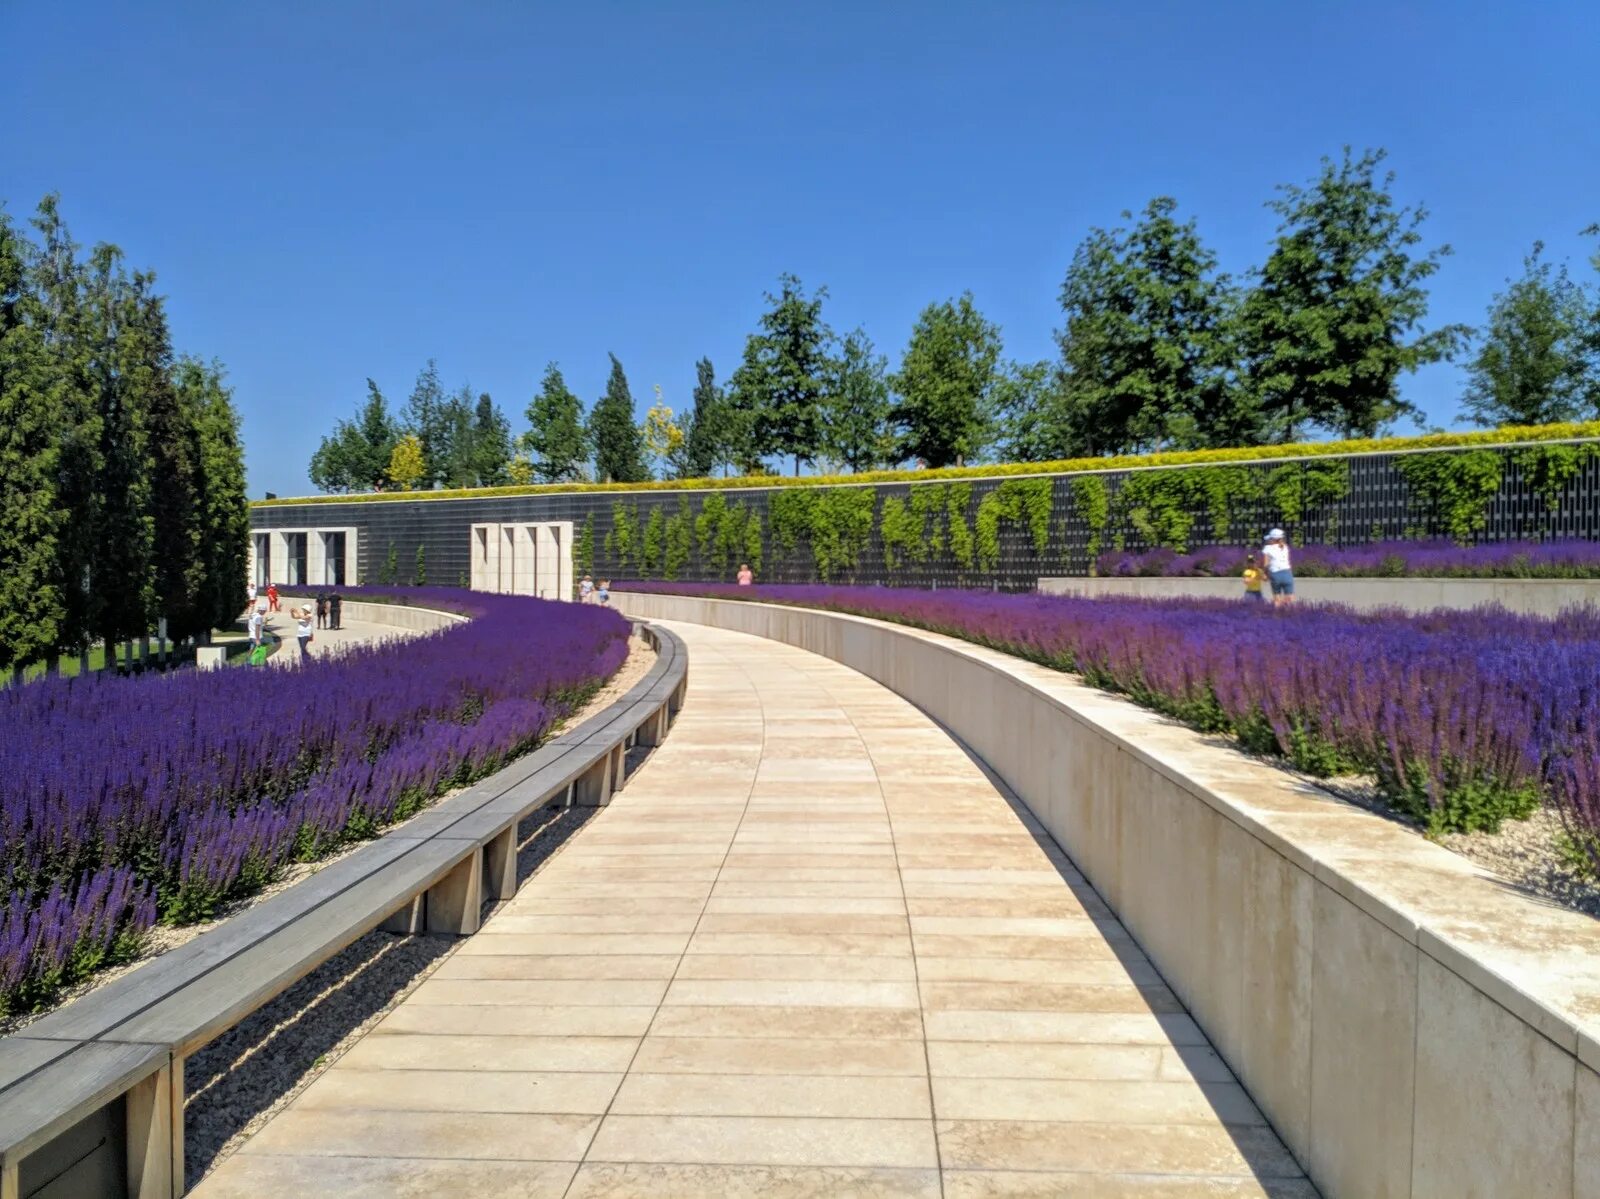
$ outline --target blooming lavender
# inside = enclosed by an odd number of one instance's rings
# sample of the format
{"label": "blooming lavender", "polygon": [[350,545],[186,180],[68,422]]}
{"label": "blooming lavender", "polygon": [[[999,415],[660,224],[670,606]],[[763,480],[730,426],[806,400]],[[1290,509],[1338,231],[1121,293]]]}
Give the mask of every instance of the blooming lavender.
{"label": "blooming lavender", "polygon": [[1286,756],[1296,766],[1322,776],[1356,771],[1374,774],[1387,800],[1434,830],[1496,829],[1503,819],[1527,817],[1545,795],[1560,805],[1575,843],[1600,862],[1600,612],[1584,607],[1549,620],[1491,608],[1406,615],[1397,612],[1359,613],[1336,606],[1277,608],[1217,600],[1141,600],[829,586],[757,586],[635,582],[618,588],[819,607],[915,625],[1084,675],[1086,680],[1205,730],[1235,734],[1250,749]]}
{"label": "blooming lavender", "polygon": [[224,903],[264,886],[288,861],[313,859],[404,817],[448,787],[470,782],[531,747],[618,668],[627,654],[628,622],[608,609],[437,588],[351,589],[350,598],[418,603],[460,611],[475,619],[433,634],[358,648],[290,670],[233,669],[128,678],[106,674],[46,679],[0,692],[0,1015],[45,1003],[59,987],[131,952],[156,919],[178,923],[211,917]]}
{"label": "blooming lavender", "polygon": [[[1386,541],[1345,548],[1323,545],[1307,545],[1294,547],[1294,572],[1301,577],[1422,577],[1600,579],[1600,542],[1569,539],[1540,542],[1505,542],[1463,547],[1449,540]],[[1240,574],[1245,558],[1260,547],[1208,547],[1182,554],[1162,548],[1133,552],[1108,552],[1099,557],[1097,568],[1101,576],[1226,577]]]}

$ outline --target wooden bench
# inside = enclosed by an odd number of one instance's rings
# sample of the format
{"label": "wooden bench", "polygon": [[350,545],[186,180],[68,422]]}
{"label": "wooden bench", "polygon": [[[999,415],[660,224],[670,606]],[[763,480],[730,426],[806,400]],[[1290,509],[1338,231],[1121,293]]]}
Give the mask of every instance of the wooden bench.
{"label": "wooden bench", "polygon": [[640,625],[659,654],[647,676],[606,709],[479,783],[205,934],[38,1020],[15,1036],[0,1039],[0,1199],[47,1199],[93,1195],[167,1199],[184,1193],[184,1059],[372,929],[465,936],[477,930],[484,899],[506,899],[516,891],[517,826],[524,816],[558,795],[580,805],[604,805],[623,784],[628,746],[659,744],[684,699],[688,666],[684,643],[669,631]]}

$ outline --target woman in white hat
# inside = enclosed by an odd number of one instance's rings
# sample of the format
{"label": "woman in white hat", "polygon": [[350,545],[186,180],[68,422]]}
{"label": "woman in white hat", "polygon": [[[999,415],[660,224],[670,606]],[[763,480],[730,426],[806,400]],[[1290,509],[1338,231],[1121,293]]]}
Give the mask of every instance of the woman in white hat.
{"label": "woman in white hat", "polygon": [[1294,579],[1291,566],[1289,549],[1284,531],[1280,528],[1273,528],[1267,534],[1261,554],[1262,564],[1267,573],[1272,590],[1274,606],[1294,603]]}

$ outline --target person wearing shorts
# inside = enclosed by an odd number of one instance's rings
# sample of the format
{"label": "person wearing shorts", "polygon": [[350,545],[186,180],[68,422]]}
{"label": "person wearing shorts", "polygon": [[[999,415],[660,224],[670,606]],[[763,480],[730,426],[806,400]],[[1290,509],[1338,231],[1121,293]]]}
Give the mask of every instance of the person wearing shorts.
{"label": "person wearing shorts", "polygon": [[1289,550],[1284,531],[1280,528],[1274,528],[1268,532],[1261,554],[1262,563],[1271,586],[1274,606],[1284,606],[1294,603],[1294,583]]}

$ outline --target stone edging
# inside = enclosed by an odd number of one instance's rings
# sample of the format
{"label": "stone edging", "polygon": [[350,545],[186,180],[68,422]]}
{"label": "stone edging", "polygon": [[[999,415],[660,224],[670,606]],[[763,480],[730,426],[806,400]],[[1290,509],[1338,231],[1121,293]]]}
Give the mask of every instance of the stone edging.
{"label": "stone edging", "polygon": [[706,624],[763,636],[821,654],[884,683],[952,730],[1013,788],[1110,904],[1199,1022],[1317,1185],[1330,1195],[1600,1195],[1600,922],[1538,902],[1456,855],[1199,734],[1043,667],[947,637],[840,613],[683,596],[618,594],[630,616]]}

